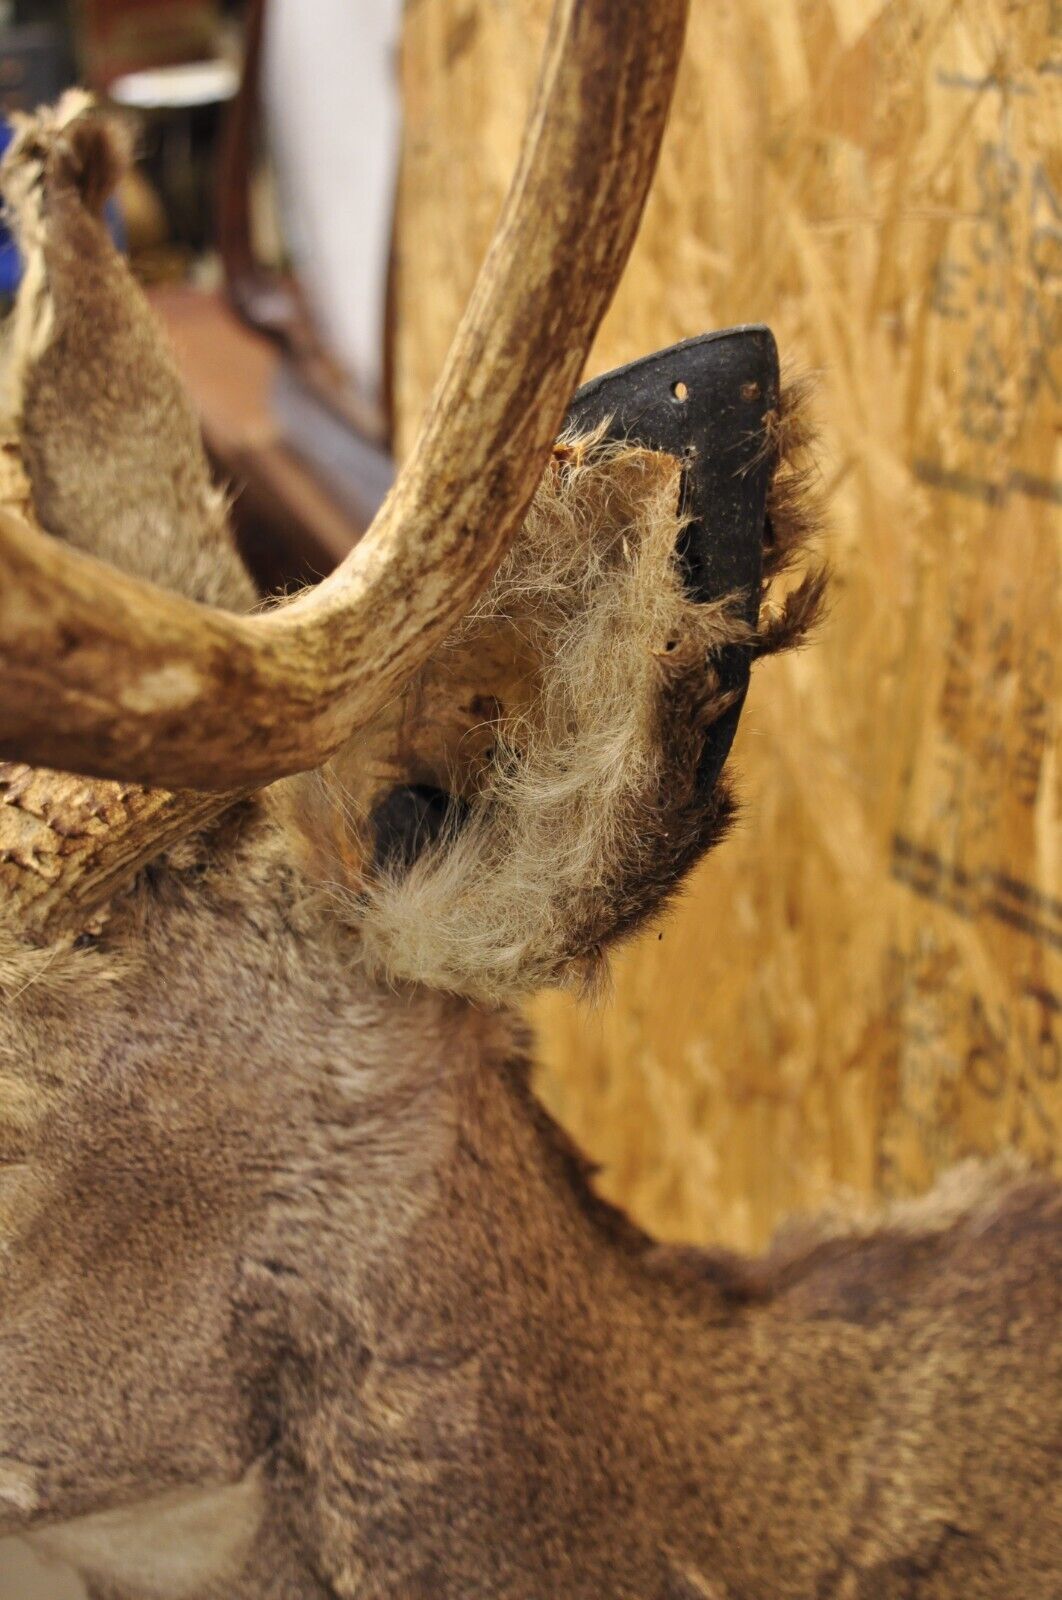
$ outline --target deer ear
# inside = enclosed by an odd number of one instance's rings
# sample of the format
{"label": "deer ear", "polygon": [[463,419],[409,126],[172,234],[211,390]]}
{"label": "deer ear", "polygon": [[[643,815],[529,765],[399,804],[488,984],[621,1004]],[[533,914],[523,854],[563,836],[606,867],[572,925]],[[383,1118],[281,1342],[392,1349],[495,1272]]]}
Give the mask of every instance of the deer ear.
{"label": "deer ear", "polygon": [[315,813],[303,830],[319,855],[313,870],[344,887],[368,963],[379,972],[492,1001],[551,983],[586,979],[607,947],[655,912],[725,829],[733,808],[721,777],[757,651],[766,543],[775,539],[771,511],[773,486],[786,480],[777,449],[783,411],[774,341],[764,328],[707,336],[651,357],[580,390],[521,533],[483,600],[393,705],[358,734],[304,801]]}
{"label": "deer ear", "polygon": [[[230,536],[226,505],[212,482],[194,414],[153,314],[99,219],[104,203],[131,158],[130,129],[80,91],[70,91],[54,106],[22,118],[0,170],[0,183],[25,270],[0,358],[0,514],[189,597],[247,610],[256,596]],[[0,761],[0,920],[34,943],[80,933],[141,867],[204,826],[231,803],[233,795],[165,791]]]}

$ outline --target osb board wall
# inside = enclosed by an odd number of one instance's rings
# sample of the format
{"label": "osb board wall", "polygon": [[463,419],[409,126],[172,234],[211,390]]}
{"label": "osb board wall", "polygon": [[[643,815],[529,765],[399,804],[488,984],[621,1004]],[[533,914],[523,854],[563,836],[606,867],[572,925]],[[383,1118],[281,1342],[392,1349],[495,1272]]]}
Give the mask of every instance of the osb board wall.
{"label": "osb board wall", "polygon": [[[1058,1159],[1062,1124],[1062,904],[1057,725],[1062,454],[1062,0],[694,0],[687,53],[663,160],[635,257],[592,357],[597,371],[708,327],[765,319],[789,359],[819,372],[824,474],[834,493],[835,605],[820,642],[800,658],[759,668],[734,756],[746,805],[741,832],[704,866],[676,915],[617,961],[613,999],[595,1013],[555,998],[539,1006],[544,1096],[605,1167],[604,1187],[661,1234],[759,1244],[782,1215],[820,1203],[840,1185],[865,1194],[911,1193],[963,1155],[1016,1145],[1039,1161]],[[413,0],[408,9],[403,70],[408,128],[399,209],[397,397],[406,442],[441,362],[511,172],[549,0]]]}

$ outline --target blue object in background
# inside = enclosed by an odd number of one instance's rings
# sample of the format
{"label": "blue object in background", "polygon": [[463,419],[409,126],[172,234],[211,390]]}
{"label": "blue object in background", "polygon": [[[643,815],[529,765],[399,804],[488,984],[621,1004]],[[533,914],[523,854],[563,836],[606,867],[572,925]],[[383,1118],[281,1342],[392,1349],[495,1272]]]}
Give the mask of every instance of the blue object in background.
{"label": "blue object in background", "polygon": [[[10,233],[4,218],[0,213],[0,299],[8,300],[14,297],[22,277],[22,263],[18,248]],[[120,208],[113,197],[106,205],[105,214],[109,229],[117,247],[124,252],[126,245],[125,230]],[[0,120],[0,157],[6,151],[14,136],[14,130],[9,121]]]}

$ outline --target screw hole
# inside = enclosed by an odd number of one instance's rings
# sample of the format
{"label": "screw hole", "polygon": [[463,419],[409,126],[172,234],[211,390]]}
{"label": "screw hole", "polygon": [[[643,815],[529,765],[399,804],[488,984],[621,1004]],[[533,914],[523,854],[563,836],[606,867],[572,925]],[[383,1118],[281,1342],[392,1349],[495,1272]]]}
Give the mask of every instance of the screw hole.
{"label": "screw hole", "polygon": [[686,401],[689,396],[689,390],[687,385],[682,380],[678,380],[671,386],[671,392],[674,398],[681,403]]}

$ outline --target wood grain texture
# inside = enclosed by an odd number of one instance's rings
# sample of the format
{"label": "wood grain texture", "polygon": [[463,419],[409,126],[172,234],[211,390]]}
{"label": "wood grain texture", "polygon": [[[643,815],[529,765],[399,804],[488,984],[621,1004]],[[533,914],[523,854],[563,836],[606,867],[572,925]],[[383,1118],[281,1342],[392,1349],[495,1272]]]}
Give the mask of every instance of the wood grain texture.
{"label": "wood grain texture", "polygon": [[0,711],[0,756],[107,778],[202,788],[233,788],[317,765],[396,691],[480,592],[517,529],[544,465],[577,375],[629,252],[657,155],[684,33],[686,0],[660,0],[649,10],[632,0],[559,0],[521,158],[497,234],[458,330],[416,446],[371,531],[332,577],[287,607],[257,618],[212,611],[119,574],[36,535],[9,517],[0,518],[0,660],[6,691]]}
{"label": "wood grain texture", "polygon": [[[1052,0],[740,0],[695,0],[671,122],[637,248],[589,362],[596,372],[708,327],[765,319],[791,362],[818,371],[823,471],[834,495],[835,600],[822,640],[800,658],[758,669],[733,760],[745,799],[745,825],[704,869],[677,915],[617,963],[614,999],[595,1013],[552,999],[537,1011],[546,1059],[540,1087],[580,1141],[605,1164],[605,1187],[660,1233],[758,1245],[782,1215],[818,1204],[840,1184],[867,1195],[917,1192],[958,1157],[1010,1145],[1057,1164],[1062,1124],[1062,950],[1058,735],[1060,458],[1059,243],[1062,220],[1062,13]],[[407,443],[492,227],[515,156],[534,52],[546,22],[545,1],[423,0],[408,12],[404,66],[407,130],[399,216],[397,393],[399,434]]]}

